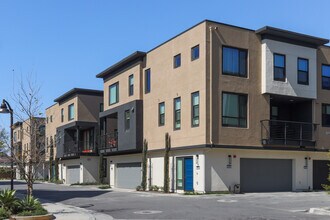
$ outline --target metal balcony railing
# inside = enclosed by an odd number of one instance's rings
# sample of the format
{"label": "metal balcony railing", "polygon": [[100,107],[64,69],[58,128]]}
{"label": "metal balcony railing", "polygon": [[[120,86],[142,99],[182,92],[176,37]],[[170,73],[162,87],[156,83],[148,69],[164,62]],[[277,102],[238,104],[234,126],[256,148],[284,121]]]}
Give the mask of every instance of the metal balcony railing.
{"label": "metal balcony railing", "polygon": [[101,135],[99,141],[100,141],[99,145],[99,149],[102,151],[114,151],[118,149],[118,132],[110,132],[104,135]]}
{"label": "metal balcony railing", "polygon": [[94,153],[96,152],[96,148],[94,142],[88,141],[78,141],[80,142],[72,141],[66,141],[64,144],[64,157],[75,156],[77,156],[84,153]]}
{"label": "metal balcony railing", "polygon": [[303,146],[315,146],[315,132],[318,125],[313,123],[299,122],[288,121],[274,120],[261,120],[261,129],[262,145],[280,145]]}

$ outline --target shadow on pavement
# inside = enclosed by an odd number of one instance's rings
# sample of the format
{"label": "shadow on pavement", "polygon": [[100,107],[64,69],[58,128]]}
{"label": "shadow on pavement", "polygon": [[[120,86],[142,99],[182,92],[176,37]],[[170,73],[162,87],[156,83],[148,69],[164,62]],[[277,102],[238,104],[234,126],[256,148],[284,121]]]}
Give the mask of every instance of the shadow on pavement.
{"label": "shadow on pavement", "polygon": [[[0,182],[0,186],[5,186],[6,185],[10,186],[10,180],[1,180]],[[26,182],[24,181],[19,181],[15,180],[14,182],[14,186],[17,185],[26,185]],[[34,184],[38,184],[40,183],[35,182]]]}
{"label": "shadow on pavement", "polygon": [[[33,192],[34,197],[36,197],[40,199],[47,200],[54,202],[61,202],[69,199],[82,198],[90,198],[101,195],[107,193],[109,193],[109,191],[59,191],[40,189],[34,189]],[[17,190],[17,193],[26,195],[26,190]]]}

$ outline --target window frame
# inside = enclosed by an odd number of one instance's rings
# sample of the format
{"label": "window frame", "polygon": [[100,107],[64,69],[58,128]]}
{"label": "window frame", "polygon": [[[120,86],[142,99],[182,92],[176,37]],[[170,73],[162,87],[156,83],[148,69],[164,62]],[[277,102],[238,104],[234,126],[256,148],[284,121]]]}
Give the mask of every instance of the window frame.
{"label": "window frame", "polygon": [[[180,130],[182,126],[181,122],[182,122],[181,118],[182,118],[181,112],[182,106],[181,97],[176,97],[175,99],[174,97],[173,104],[173,113],[174,111],[173,118],[173,122],[174,130]],[[179,100],[180,102],[180,109],[176,109],[176,101]],[[179,121],[180,125],[180,127],[176,127],[176,122]],[[177,111],[180,115],[180,119],[178,120],[176,116],[177,116]]]}
{"label": "window frame", "polygon": [[[303,85],[309,85],[309,59],[298,57],[297,60],[297,83]],[[301,70],[299,68],[299,61],[302,60],[307,61],[307,71]],[[302,72],[307,74],[307,81],[305,82],[299,81],[299,73]]]}
{"label": "window frame", "polygon": [[322,119],[321,117],[322,121],[321,119],[322,123],[322,127],[330,127],[330,124],[326,125],[328,124],[325,124],[325,116],[329,115],[330,118],[330,114],[327,114],[323,111],[328,107],[330,107],[330,104],[322,103],[322,111],[321,109],[322,117],[321,115]]}
{"label": "window frame", "polygon": [[[129,96],[133,96],[134,94],[134,74],[130,74],[132,75],[129,75],[128,80],[128,92]],[[131,85],[131,81],[132,79],[132,83]]]}
{"label": "window frame", "polygon": [[[275,81],[286,82],[287,77],[286,76],[286,55],[284,54],[277,53],[273,53],[273,80]],[[275,57],[278,56],[283,56],[284,58],[284,67],[281,67],[275,66]],[[283,68],[283,72],[284,78],[282,79],[276,79],[275,76],[275,68]]]}
{"label": "window frame", "polygon": [[[74,107],[74,103],[73,103],[69,105],[68,106],[68,121],[70,121],[74,120],[75,116]],[[71,118],[70,110],[72,106],[73,112],[73,117]]]}
{"label": "window frame", "polygon": [[322,89],[326,90],[330,90],[330,87],[324,87],[323,84],[323,79],[325,78],[330,80],[330,77],[328,76],[323,76],[323,66],[326,66],[330,68],[330,64],[322,64],[321,67],[321,75],[322,79],[321,77],[321,83]]}
{"label": "window frame", "polygon": [[61,108],[61,122],[64,122],[64,108]]}
{"label": "window frame", "polygon": [[[125,124],[124,127],[125,125],[124,129],[125,127],[125,132],[129,131],[131,126],[130,127],[131,121],[131,113],[129,109],[127,110],[125,110],[124,113],[124,120]],[[128,118],[127,116],[128,114]]]}
{"label": "window frame", "polygon": [[[192,93],[191,94],[191,127],[199,127],[200,123],[200,96],[199,91],[197,91]],[[195,104],[194,106],[194,97],[197,93],[198,97],[198,104]],[[198,116],[197,116],[194,115],[195,111],[194,112],[194,107],[198,106],[196,107],[198,107]],[[197,117],[198,117],[198,124],[194,124],[194,119]]]}
{"label": "window frame", "polygon": [[[244,78],[248,78],[248,60],[249,58],[248,53],[248,49],[241,48],[225,45],[223,45],[222,48],[222,75],[234,76]],[[224,71],[224,48],[239,50],[238,51],[240,55],[240,51],[241,52],[245,52],[246,56],[245,68],[246,72],[245,75],[241,75],[240,62],[240,56],[239,57],[238,64],[239,62],[238,68],[238,72],[237,74],[233,73],[227,72]]]}
{"label": "window frame", "polygon": [[151,92],[151,68],[149,68],[145,70],[145,75],[144,73],[145,81],[145,86],[144,91],[145,89],[145,94],[147,94]]}
{"label": "window frame", "polygon": [[[200,49],[199,45],[200,44],[196,45],[195,46],[191,48],[191,61],[193,61],[199,59],[200,55]],[[195,49],[198,48],[198,55],[196,58],[194,55],[194,49]]]}
{"label": "window frame", "polygon": [[[165,125],[165,106],[165,102],[162,102],[158,104],[158,126],[160,127]],[[161,105],[163,105],[164,107],[164,113],[161,113]],[[161,119],[163,116],[163,123],[161,123]]]}
{"label": "window frame", "polygon": [[[112,84],[108,87],[109,89],[109,99],[108,97],[109,101],[109,106],[119,103],[119,82],[117,82]],[[111,102],[111,88],[113,87],[116,86],[116,101],[112,103]]]}
{"label": "window frame", "polygon": [[[178,54],[173,57],[173,68],[175,69],[181,67],[182,62],[180,61],[182,61],[181,58],[181,53]],[[176,59],[179,58],[179,63],[176,62]]]}
{"label": "window frame", "polygon": [[[238,93],[224,91],[222,92],[221,101],[221,123],[222,127],[235,128],[248,128],[249,109],[249,105],[248,94]],[[238,112],[239,116],[238,117],[224,116],[223,107],[224,109],[224,94],[237,95],[238,97]],[[247,116],[243,117],[240,115],[241,111],[240,112],[241,101],[240,97],[245,97],[246,99],[246,115]],[[237,126],[230,125],[226,124],[224,124],[224,118],[233,118],[238,119],[238,122]],[[240,121],[241,119],[245,119],[246,121],[246,126],[239,126],[241,125]]]}

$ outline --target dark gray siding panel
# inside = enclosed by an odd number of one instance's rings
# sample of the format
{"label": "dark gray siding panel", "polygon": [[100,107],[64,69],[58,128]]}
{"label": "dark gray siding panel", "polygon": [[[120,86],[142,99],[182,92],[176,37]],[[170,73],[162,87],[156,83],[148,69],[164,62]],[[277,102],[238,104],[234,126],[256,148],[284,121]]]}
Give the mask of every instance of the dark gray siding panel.
{"label": "dark gray siding panel", "polygon": [[329,174],[329,167],[328,165],[330,162],[326,160],[314,160],[313,163],[313,189],[316,190],[323,190],[323,189],[322,185],[325,184],[330,184],[330,183],[327,179]]}
{"label": "dark gray siding panel", "polygon": [[241,192],[273,192],[288,191],[292,191],[292,160],[286,159],[256,159],[240,158],[240,180]]}

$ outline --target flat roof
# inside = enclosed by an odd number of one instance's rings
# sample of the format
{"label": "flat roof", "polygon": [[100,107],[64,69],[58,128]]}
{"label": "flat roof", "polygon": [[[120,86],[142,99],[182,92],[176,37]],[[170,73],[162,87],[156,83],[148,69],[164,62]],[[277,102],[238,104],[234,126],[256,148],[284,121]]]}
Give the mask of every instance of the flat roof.
{"label": "flat roof", "polygon": [[80,88],[74,88],[70,90],[54,100],[54,102],[60,102],[67,98],[72,96],[73,95],[79,94],[90,95],[103,96],[103,91],[101,90],[86,89]]}

